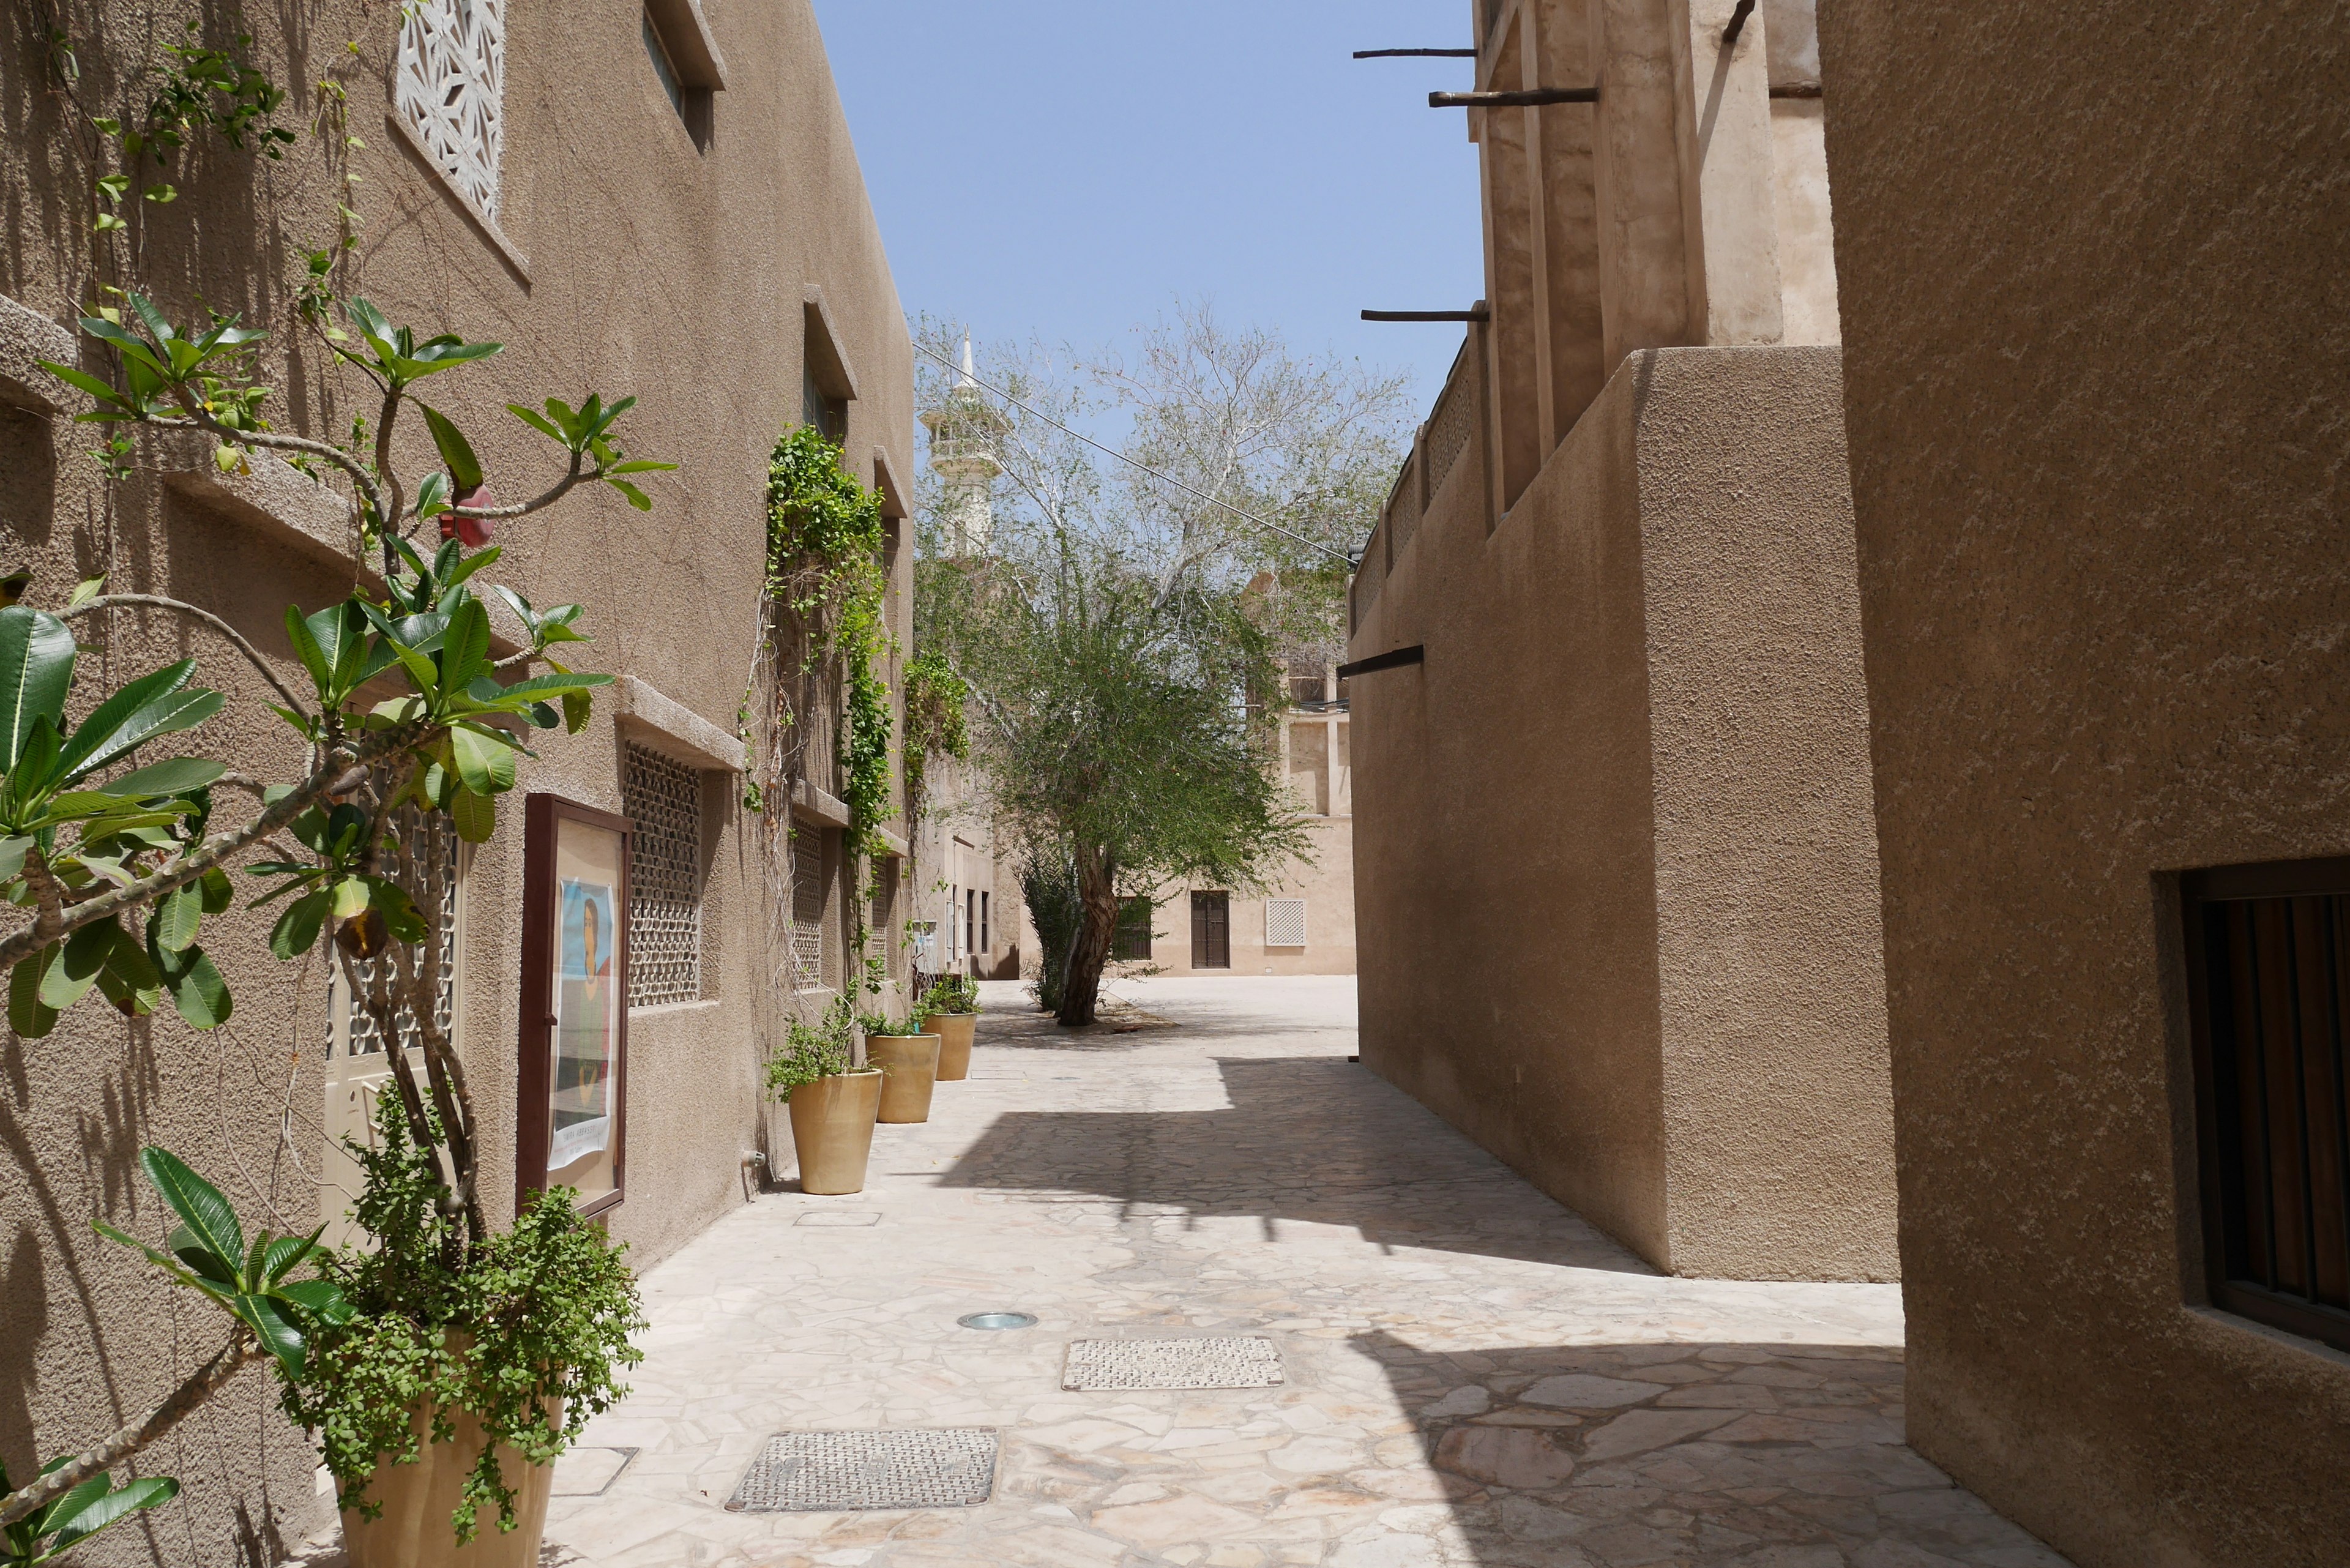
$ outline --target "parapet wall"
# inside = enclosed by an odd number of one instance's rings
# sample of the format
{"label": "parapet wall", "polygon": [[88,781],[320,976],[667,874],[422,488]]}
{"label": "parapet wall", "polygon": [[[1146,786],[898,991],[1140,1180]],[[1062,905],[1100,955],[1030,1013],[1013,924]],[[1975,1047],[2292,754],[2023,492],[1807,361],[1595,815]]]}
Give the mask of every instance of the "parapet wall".
{"label": "parapet wall", "polygon": [[1516,504],[1490,531],[1473,440],[1399,547],[1375,537],[1349,657],[1419,643],[1426,661],[1353,681],[1363,1059],[1657,1265],[1690,1275],[1883,1280],[1896,1275],[1891,1117],[1856,589],[1836,349],[1756,348],[1646,350],[1628,358]]}

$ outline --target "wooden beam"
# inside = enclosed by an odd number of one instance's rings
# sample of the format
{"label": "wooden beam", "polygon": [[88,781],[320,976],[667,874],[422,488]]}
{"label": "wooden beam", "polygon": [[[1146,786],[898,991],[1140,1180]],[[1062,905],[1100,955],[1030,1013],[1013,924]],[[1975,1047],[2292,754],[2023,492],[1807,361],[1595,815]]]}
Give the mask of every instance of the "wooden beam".
{"label": "wooden beam", "polygon": [[1410,323],[1448,322],[1452,323],[1481,322],[1490,320],[1490,310],[1482,306],[1462,310],[1393,311],[1365,309],[1361,311],[1361,319],[1367,322],[1404,322]]}
{"label": "wooden beam", "polygon": [[1430,92],[1428,104],[1432,108],[1475,108],[1539,107],[1558,104],[1596,104],[1599,100],[1599,89],[1596,86],[1586,88],[1541,88],[1529,89],[1465,92]]}
{"label": "wooden beam", "polygon": [[1395,57],[1428,57],[1474,58],[1478,56],[1475,48],[1400,48],[1360,50],[1353,52],[1353,58],[1359,59]]}
{"label": "wooden beam", "polygon": [[1336,673],[1338,680],[1348,680],[1369,673],[1424,662],[1424,645],[1412,645],[1338,667]]}

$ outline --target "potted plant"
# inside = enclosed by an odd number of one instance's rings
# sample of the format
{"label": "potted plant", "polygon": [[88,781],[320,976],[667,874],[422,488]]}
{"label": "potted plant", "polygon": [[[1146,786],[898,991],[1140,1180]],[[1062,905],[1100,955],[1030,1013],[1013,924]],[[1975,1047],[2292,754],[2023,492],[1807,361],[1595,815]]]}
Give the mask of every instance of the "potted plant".
{"label": "potted plant", "polygon": [[935,1033],[925,1033],[919,1011],[901,1023],[869,1015],[860,1021],[866,1034],[867,1060],[886,1075],[879,1106],[879,1121],[889,1123],[919,1123],[927,1121],[939,1068],[941,1041]]}
{"label": "potted plant", "polygon": [[967,1079],[978,1010],[977,982],[965,975],[947,975],[934,981],[919,1006],[931,1030],[941,1037],[941,1043],[937,1077],[941,1083]]}
{"label": "potted plant", "polygon": [[790,1025],[786,1049],[769,1059],[768,1084],[775,1096],[787,1103],[804,1192],[825,1195],[851,1194],[863,1189],[873,1133],[883,1089],[883,1074],[876,1068],[852,1066],[854,1012],[846,998],[837,999],[815,1027],[795,1020]]}
{"label": "potted plant", "polygon": [[509,1231],[468,1244],[464,1213],[443,1201],[435,1150],[413,1142],[394,1096],[384,1095],[372,1148],[346,1144],[366,1175],[355,1214],[370,1244],[326,1255],[318,1272],[340,1297],[332,1312],[314,1314],[301,1372],[283,1379],[286,1412],[317,1437],[338,1488],[349,1568],[536,1568],[554,1464],[592,1417],[626,1394],[619,1375],[642,1357],[629,1341],[645,1324],[632,1272],[598,1224],[578,1215],[568,1188],[536,1194]]}

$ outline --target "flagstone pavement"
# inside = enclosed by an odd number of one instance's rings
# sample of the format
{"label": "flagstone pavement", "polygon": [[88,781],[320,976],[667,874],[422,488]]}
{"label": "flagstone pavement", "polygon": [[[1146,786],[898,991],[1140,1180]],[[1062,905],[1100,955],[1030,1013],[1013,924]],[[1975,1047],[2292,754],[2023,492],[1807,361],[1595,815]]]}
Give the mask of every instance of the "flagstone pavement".
{"label": "flagstone pavement", "polygon": [[[651,1328],[629,1399],[600,1418],[559,1468],[546,1561],[609,1568],[1253,1568],[1278,1563],[1357,1568],[1630,1568],[1645,1564],[1736,1564],[1742,1568],[2064,1568],[2062,1560],[1904,1447],[1898,1287],[1720,1282],[1662,1278],[1356,1064],[1351,980],[1243,978],[1124,981],[1118,989],[1174,1026],[1066,1035],[1030,1011],[1015,984],[989,985],[972,1079],[941,1086],[929,1124],[879,1127],[868,1190],[847,1198],[764,1194],[645,1276]],[[996,1428],[1002,1449],[992,1499],[971,1508],[892,1512],[755,1513],[725,1507],[756,1450],[785,1428]],[[1276,1343],[1286,1375],[1280,1386],[1215,1392],[1064,1392],[1063,1359],[1073,1338],[1260,1334]],[[975,1332],[955,1320],[990,1309],[1035,1314],[1027,1330]]]}

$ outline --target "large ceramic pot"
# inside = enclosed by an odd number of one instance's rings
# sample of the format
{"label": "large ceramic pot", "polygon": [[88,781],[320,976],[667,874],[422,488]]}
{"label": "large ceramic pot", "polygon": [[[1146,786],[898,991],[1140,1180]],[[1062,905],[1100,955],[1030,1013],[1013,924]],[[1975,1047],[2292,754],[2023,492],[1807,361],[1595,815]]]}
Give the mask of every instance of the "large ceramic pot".
{"label": "large ceramic pot", "polygon": [[940,1036],[941,1043],[937,1077],[940,1082],[960,1081],[967,1079],[977,1014],[973,1013],[932,1014],[929,1020],[930,1028]]}
{"label": "large ceramic pot", "polygon": [[788,1106],[803,1192],[822,1195],[851,1194],[863,1189],[873,1132],[884,1082],[883,1074],[868,1069],[832,1075],[799,1085],[791,1092]]}
{"label": "large ceramic pot", "polygon": [[868,1061],[883,1071],[884,1082],[879,1099],[879,1120],[884,1123],[919,1123],[927,1121],[940,1062],[941,1040],[935,1033],[906,1036],[868,1036],[866,1044]]}
{"label": "large ceramic pot", "polygon": [[482,1453],[486,1437],[475,1417],[463,1411],[452,1413],[453,1441],[424,1444],[416,1463],[380,1466],[369,1482],[365,1500],[383,1505],[380,1516],[370,1521],[349,1511],[342,1515],[348,1568],[536,1568],[552,1486],[552,1466],[529,1466],[516,1449],[503,1449],[500,1457],[505,1482],[514,1489],[515,1527],[510,1533],[498,1531],[495,1507],[478,1509],[476,1538],[462,1547],[457,1544],[452,1522],[465,1480]]}

